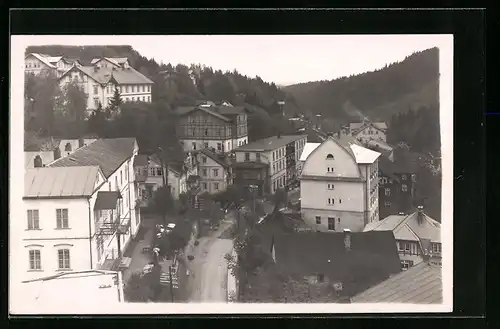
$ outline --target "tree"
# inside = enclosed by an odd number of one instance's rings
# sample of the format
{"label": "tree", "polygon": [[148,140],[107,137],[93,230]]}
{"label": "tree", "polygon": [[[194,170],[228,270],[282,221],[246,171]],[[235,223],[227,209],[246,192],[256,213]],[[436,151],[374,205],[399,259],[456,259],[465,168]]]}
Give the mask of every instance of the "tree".
{"label": "tree", "polygon": [[147,280],[152,277],[145,275],[141,275],[141,273],[132,273],[129,279],[124,288],[124,292],[125,298],[128,302],[149,302],[153,297],[153,293],[152,286],[150,280]]}
{"label": "tree", "polygon": [[87,105],[87,97],[85,93],[81,87],[75,82],[70,82],[64,89],[64,98],[65,116],[68,117],[75,122],[77,133],[81,146],[83,146],[83,137],[85,133],[84,125],[85,121]]}
{"label": "tree", "polygon": [[163,220],[166,225],[166,215],[174,209],[174,201],[171,192],[169,188],[164,186],[160,186],[155,192],[153,201],[154,207],[158,215],[162,216]]}
{"label": "tree", "polygon": [[286,199],[285,193],[286,193],[285,189],[281,188],[277,189],[273,196],[272,201],[273,199],[274,207],[273,214],[276,214],[279,210],[281,205],[283,205]]}
{"label": "tree", "polygon": [[123,103],[119,89],[115,85],[115,89],[113,95],[113,96],[109,102],[108,107],[109,113],[112,117],[113,116],[117,115],[120,111],[121,106]]}

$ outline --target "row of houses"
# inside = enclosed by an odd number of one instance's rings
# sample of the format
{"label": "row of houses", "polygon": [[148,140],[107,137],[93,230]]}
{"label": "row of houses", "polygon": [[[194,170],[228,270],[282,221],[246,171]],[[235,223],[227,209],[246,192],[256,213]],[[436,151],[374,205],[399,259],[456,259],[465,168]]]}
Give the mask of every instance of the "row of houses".
{"label": "row of houses", "polygon": [[43,54],[34,53],[26,54],[25,61],[25,72],[35,75],[49,73],[55,74],[59,81],[60,86],[64,87],[71,82],[77,84],[85,93],[87,97],[87,109],[90,111],[97,109],[100,103],[105,108],[108,104],[117,88],[121,95],[121,99],[126,102],[152,102],[151,96],[153,81],[132,67],[126,57],[106,57],[94,58],[89,65],[83,65],[79,60],[73,59],[69,59],[64,56],[51,56]]}

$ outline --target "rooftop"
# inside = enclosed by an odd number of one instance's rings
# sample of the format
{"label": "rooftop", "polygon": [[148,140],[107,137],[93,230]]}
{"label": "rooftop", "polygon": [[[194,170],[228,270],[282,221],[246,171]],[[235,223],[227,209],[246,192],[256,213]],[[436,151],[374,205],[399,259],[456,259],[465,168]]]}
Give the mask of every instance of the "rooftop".
{"label": "rooftop", "polygon": [[107,271],[92,270],[88,271],[64,273],[50,277],[27,281],[22,283],[20,291],[23,295],[26,303],[31,304],[33,308],[42,306],[45,309],[49,304],[56,314],[58,305],[72,305],[78,309],[79,305],[86,306],[91,305],[98,301],[107,305],[123,302],[123,291],[118,284],[118,276],[117,272]]}
{"label": "rooftop", "polygon": [[292,275],[301,275],[305,276],[323,274],[332,282],[342,282],[345,292],[352,295],[386,279],[392,274],[400,273],[400,261],[393,233],[389,232],[356,232],[350,233],[350,251],[346,250],[344,239],[346,233],[304,232],[276,235],[274,239],[276,265],[281,267]]}
{"label": "rooftop", "polygon": [[[349,136],[344,136],[340,138],[336,138],[330,135],[323,143],[324,143],[331,140],[343,147],[347,152],[353,156],[358,164],[367,164],[372,163],[380,157],[380,153],[366,148],[360,145],[357,140]],[[301,157],[301,161],[305,161],[310,154],[318,147],[322,144],[318,143],[310,143],[313,144],[319,144],[309,146],[309,154],[303,154],[306,149],[305,147],[303,153]],[[305,155],[305,160],[302,159],[304,155]]]}
{"label": "rooftop", "polygon": [[78,70],[82,72],[94,80],[101,84],[106,84],[113,79],[119,84],[153,84],[153,81],[146,77],[141,73],[137,71],[132,67],[126,68],[104,68],[102,67],[97,69],[93,66],[75,66],[66,72],[61,78],[62,79],[69,72],[73,70]]}
{"label": "rooftop", "polygon": [[229,158],[227,156],[220,154],[215,153],[211,151],[208,149],[203,149],[199,151],[199,153],[203,154],[211,159],[223,167],[227,168],[227,167],[231,166],[231,162]]}
{"label": "rooftop", "polygon": [[100,139],[92,143],[77,150],[73,153],[65,157],[58,159],[49,165],[49,167],[60,167],[83,166],[99,166],[107,179],[112,174],[128,159],[132,157],[136,144],[135,138],[116,138],[114,139]]}
{"label": "rooftop", "polygon": [[24,198],[53,198],[76,197],[88,197],[92,195],[95,189],[95,186],[99,171],[99,166],[74,166],[70,167],[53,168],[49,167],[33,168],[25,171],[24,182]]}
{"label": "rooftop", "polygon": [[417,211],[408,215],[391,215],[380,221],[370,223],[364,228],[364,232],[375,231],[392,231],[396,239],[399,240],[418,241],[422,239],[428,239],[432,242],[441,243],[441,224],[424,213],[422,211],[421,221],[419,221],[419,212]]}
{"label": "rooftop", "polygon": [[283,135],[279,137],[275,136],[270,137],[263,139],[257,140],[241,146],[235,149],[235,151],[269,151],[274,150],[278,148],[283,147],[290,143],[294,142],[300,139],[307,138],[307,135]]}
{"label": "rooftop", "polygon": [[403,303],[426,304],[438,304],[442,303],[442,277],[441,268],[424,262],[419,264],[408,269],[357,295],[351,299],[351,303]]}
{"label": "rooftop", "polygon": [[122,197],[119,191],[98,191],[96,201],[94,205],[94,210],[109,210],[116,209],[117,205],[118,199],[122,199]]}
{"label": "rooftop", "polygon": [[51,68],[56,68],[50,61],[48,55],[41,54],[37,53],[31,53],[26,56],[26,57],[31,56],[33,56],[42,62],[46,65]]}
{"label": "rooftop", "polygon": [[363,129],[367,126],[371,125],[376,128],[382,130],[386,130],[387,128],[387,124],[384,122],[358,122],[354,123],[350,123],[350,129],[353,130],[354,133]]}
{"label": "rooftop", "polygon": [[305,161],[312,151],[318,147],[321,143],[306,143],[306,144],[303,149],[303,151],[300,157],[300,161]]}

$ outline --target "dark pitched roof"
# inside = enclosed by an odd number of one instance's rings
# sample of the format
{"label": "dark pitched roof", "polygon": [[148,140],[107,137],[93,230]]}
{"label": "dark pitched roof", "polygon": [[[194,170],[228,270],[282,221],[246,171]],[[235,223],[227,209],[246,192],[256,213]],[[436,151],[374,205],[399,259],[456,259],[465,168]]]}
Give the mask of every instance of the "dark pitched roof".
{"label": "dark pitched roof", "polygon": [[399,274],[394,276],[371,288],[353,297],[351,301],[354,303],[404,303],[427,304],[441,304],[443,299],[442,292],[442,271],[440,267],[429,264],[425,262],[423,262]]}
{"label": "dark pitched roof", "polygon": [[215,107],[194,106],[188,106],[186,107],[178,107],[175,111],[174,109],[174,113],[180,116],[186,115],[187,114],[193,111],[198,110],[202,111],[217,117],[223,120],[224,121],[230,121],[232,120],[216,111]]}
{"label": "dark pitched roof", "polygon": [[344,293],[351,296],[386,279],[391,275],[400,272],[400,262],[395,238],[391,230],[382,232],[351,232],[351,250],[347,251],[344,242],[344,233],[305,232],[276,235],[274,241],[276,260],[276,264],[292,275],[301,275],[305,276],[323,274],[332,282],[342,282]]}
{"label": "dark pitched roof", "polygon": [[59,159],[50,164],[49,167],[91,166],[99,166],[107,179],[112,174],[128,159],[132,157],[136,142],[135,138],[117,138],[115,139],[99,139],[93,143],[79,149],[67,156]]}
{"label": "dark pitched roof", "polygon": [[307,135],[283,135],[279,137],[278,136],[274,136],[254,141],[236,148],[235,151],[246,151],[261,150],[268,151],[283,147],[290,143],[303,138],[307,137]]}
{"label": "dark pitched roof", "polygon": [[148,163],[148,155],[144,154],[139,154],[134,158],[134,162],[133,166],[140,166],[138,167],[146,166]]}
{"label": "dark pitched roof", "polygon": [[120,192],[116,191],[99,191],[97,195],[96,201],[94,206],[94,210],[103,210],[116,209],[117,205],[117,201],[122,198]]}
{"label": "dark pitched roof", "polygon": [[230,159],[226,156],[214,153],[208,149],[203,149],[199,151],[199,152],[205,155],[210,158],[214,161],[220,165],[225,168],[229,167],[231,164],[231,163]]}
{"label": "dark pitched roof", "polygon": [[221,114],[224,115],[234,115],[241,114],[247,112],[249,112],[242,106],[227,106],[221,105],[216,107],[215,106],[216,111]]}

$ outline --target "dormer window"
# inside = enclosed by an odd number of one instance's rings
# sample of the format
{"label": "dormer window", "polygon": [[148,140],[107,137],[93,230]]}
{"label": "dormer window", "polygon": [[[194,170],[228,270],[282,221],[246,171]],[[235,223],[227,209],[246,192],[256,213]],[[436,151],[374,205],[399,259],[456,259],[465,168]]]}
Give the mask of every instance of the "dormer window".
{"label": "dormer window", "polygon": [[70,143],[68,143],[70,142],[66,143],[65,147],[65,151],[67,152],[71,152],[72,151],[72,147]]}
{"label": "dormer window", "polygon": [[328,154],[326,157],[327,160],[333,160],[334,158],[335,157],[331,154]]}

